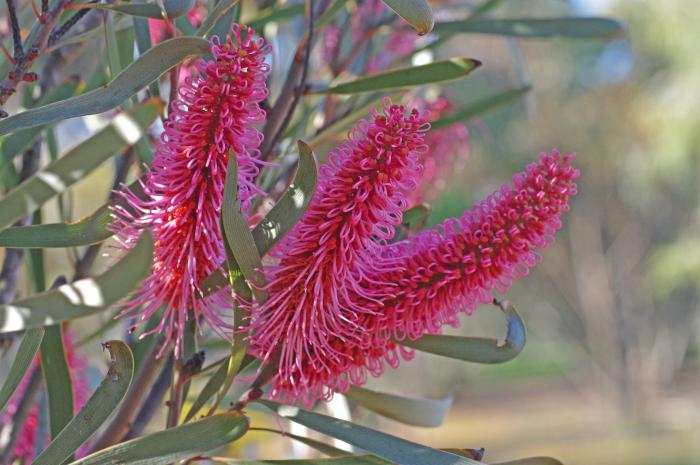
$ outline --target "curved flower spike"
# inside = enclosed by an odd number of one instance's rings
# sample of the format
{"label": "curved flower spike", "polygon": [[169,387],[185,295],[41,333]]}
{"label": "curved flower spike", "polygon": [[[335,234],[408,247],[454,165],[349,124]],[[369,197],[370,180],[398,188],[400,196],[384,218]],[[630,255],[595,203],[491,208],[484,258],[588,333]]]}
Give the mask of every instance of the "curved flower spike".
{"label": "curved flower spike", "polygon": [[359,120],[347,141],[330,153],[328,163],[321,168],[319,186],[306,213],[292,231],[271,253],[280,263],[266,268],[269,297],[266,302],[252,307],[251,345],[260,357],[268,359],[280,348],[280,369],[277,382],[295,394],[301,394],[309,384],[304,371],[298,370],[306,361],[322,373],[330,366],[350,362],[346,354],[328,341],[335,338],[357,337],[361,317],[367,310],[355,301],[361,299],[377,299],[373,283],[362,290],[356,284],[379,272],[377,260],[382,244],[394,236],[394,227],[401,222],[402,212],[407,206],[406,193],[414,188],[419,166],[416,161],[420,153],[425,150],[424,135],[429,127],[416,110],[407,113],[403,106],[393,105],[387,98],[380,112],[373,111],[371,121]]}
{"label": "curved flower spike", "polygon": [[[351,384],[361,385],[365,383],[368,372],[377,377],[383,372],[385,362],[396,368],[401,358],[410,359],[413,353],[394,342],[408,338],[414,340],[425,334],[438,334],[444,324],[459,325],[459,313],[471,313],[479,303],[492,302],[494,291],[505,292],[516,278],[523,277],[539,258],[535,250],[543,248],[552,243],[554,234],[561,226],[560,216],[569,209],[569,200],[576,192],[575,180],[580,172],[569,165],[574,155],[563,156],[557,152],[541,155],[539,163],[531,163],[525,171],[514,176],[512,181],[457,219],[449,219],[431,231],[420,233],[410,239],[384,247],[374,258],[376,272],[364,276],[359,286],[385,286],[376,292],[385,296],[381,298],[351,297],[358,306],[364,309],[342,333],[326,333],[326,347],[332,347],[336,355],[322,363],[317,360],[326,352],[305,350],[297,359],[293,370],[283,369],[272,394],[287,400],[302,400],[308,405],[321,398],[327,398],[335,391],[345,392]],[[307,347],[295,332],[287,332],[286,345]]]}
{"label": "curved flower spike", "polygon": [[260,38],[255,38],[253,29],[235,24],[224,42],[216,36],[211,39],[212,61],[199,60],[197,64],[199,75],[186,81],[172,105],[170,120],[165,124],[165,131],[157,148],[153,166],[143,186],[147,200],[142,200],[128,191],[121,194],[129,201],[130,209],[117,209],[115,227],[124,247],[129,248],[135,243],[142,228],[152,228],[155,241],[155,254],[152,273],[130,301],[125,304],[120,315],[134,321],[134,327],[147,319],[163,305],[165,310],[161,324],[147,333],[164,332],[167,338],[176,340],[176,354],[180,354],[180,343],[189,312],[192,308],[196,319],[202,318],[216,331],[226,337],[231,328],[215,309],[230,300],[227,290],[202,300],[199,285],[204,278],[220,267],[225,258],[219,221],[229,152],[237,155],[239,196],[244,211],[248,210],[254,196],[262,192],[253,184],[262,164],[258,148],[264,136],[255,127],[264,121],[265,113],[258,104],[267,97],[266,76],[270,66],[264,62],[270,47]]}

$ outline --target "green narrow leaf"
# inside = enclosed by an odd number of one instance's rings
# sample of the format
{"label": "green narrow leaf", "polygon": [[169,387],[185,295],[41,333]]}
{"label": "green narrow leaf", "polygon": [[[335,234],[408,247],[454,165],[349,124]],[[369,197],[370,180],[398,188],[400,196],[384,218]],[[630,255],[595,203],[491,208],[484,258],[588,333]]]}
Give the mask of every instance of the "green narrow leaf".
{"label": "green narrow leaf", "polygon": [[332,458],[309,459],[295,460],[260,460],[223,459],[219,457],[216,458],[217,462],[224,463],[228,465],[395,465],[393,463],[376,456],[366,454],[358,455],[349,455],[346,451],[344,455]]}
{"label": "green narrow leaf", "polygon": [[246,433],[248,429],[248,419],[240,413],[234,412],[227,412],[173,428],[140,437],[99,451],[72,463],[71,465],[164,465],[199,456],[235,441]]}
{"label": "green narrow leaf", "polygon": [[596,17],[563,17],[561,18],[549,18],[543,19],[535,18],[493,19],[469,19],[457,21],[439,23],[435,24],[435,31],[439,36],[463,33],[477,33],[524,37],[560,37],[590,39],[610,39],[621,37],[624,33],[624,28],[621,23],[613,19]]}
{"label": "green narrow leaf", "polygon": [[[6,137],[2,143],[2,164],[9,163],[17,155],[24,152],[32,144],[45,128],[45,125],[16,132]],[[79,80],[74,77],[70,77],[63,83],[55,88],[40,99],[35,106],[41,106],[66,99],[75,94],[79,84]]]}
{"label": "green narrow leaf", "polygon": [[222,363],[216,371],[213,376],[211,376],[193,403],[184,420],[183,423],[189,422],[201,409],[220,389],[226,380],[229,369],[229,363]]}
{"label": "green narrow leaf", "polygon": [[61,324],[47,327],[40,349],[42,369],[46,387],[48,400],[49,420],[51,439],[56,438],[73,417],[73,401],[71,377],[67,363],[64,349]]}
{"label": "green narrow leaf", "polygon": [[488,112],[517,101],[526,95],[531,88],[529,86],[521,88],[508,90],[498,94],[474,101],[455,111],[442,117],[431,124],[431,129],[435,130],[446,127],[455,123],[465,121]]}
{"label": "green narrow leaf", "polygon": [[216,5],[213,10],[201,24],[195,35],[201,37],[205,37],[216,25],[223,16],[236,5],[238,4],[239,0],[220,0]]}
{"label": "green narrow leaf", "polygon": [[151,236],[148,231],[143,231],[137,244],[122,259],[100,276],[81,280],[8,304],[0,305],[0,333],[18,331],[28,328],[57,324],[64,321],[98,313],[108,308],[131,291],[150,273],[153,249]]}
{"label": "green narrow leaf", "polygon": [[262,261],[248,223],[242,213],[241,204],[237,194],[237,178],[238,174],[236,154],[229,153],[228,171],[226,177],[221,214],[223,229],[225,233],[227,244],[235,259],[235,271],[240,271],[247,282],[252,283],[250,287],[257,300],[264,300],[264,294],[259,289],[265,285],[264,278],[261,273]]}
{"label": "green narrow leaf", "polygon": [[100,385],[78,413],[52,441],[47,447],[35,460],[31,465],[54,465],[63,463],[68,458],[106,421],[121,402],[131,383],[134,371],[134,361],[132,352],[126,344],[121,341],[112,340],[103,345],[109,352],[111,358],[109,364],[108,372]]}
{"label": "green narrow leaf", "polygon": [[514,359],[523,349],[526,343],[526,331],[524,322],[513,305],[504,300],[494,302],[505,313],[508,326],[506,339],[502,345],[496,339],[486,338],[434,335],[426,335],[414,341],[406,340],[398,342],[403,345],[421,351],[456,359],[471,362],[489,364],[503,363]]}
{"label": "green narrow leaf", "polygon": [[297,142],[299,153],[299,160],[297,170],[292,181],[283,195],[266,216],[253,230],[253,239],[262,257],[294,227],[309,206],[315,192],[318,180],[318,169],[315,155],[309,146],[301,140]]}
{"label": "green narrow leaf", "polygon": [[431,8],[426,0],[383,0],[385,4],[410,24],[420,35],[424,35],[432,31],[434,26],[434,20]]}
{"label": "green narrow leaf", "polygon": [[[348,129],[353,126],[358,119],[367,117],[372,109],[381,109],[381,103],[373,100],[368,103],[363,105],[346,116],[331,124],[309,140],[308,145],[317,150],[323,143],[328,142],[341,140],[345,135]],[[394,99],[397,94],[393,94],[390,98]]]}
{"label": "green narrow leaf", "polygon": [[391,461],[404,465],[476,465],[481,463],[451,453],[431,448],[353,423],[291,406],[269,401],[258,401],[275,412],[280,416],[319,432],[341,440]]}
{"label": "green narrow leaf", "polygon": [[311,438],[297,435],[283,431],[267,428],[258,427],[260,428],[251,428],[250,431],[260,431],[274,433],[302,443],[330,457],[347,457],[348,452],[325,443]]}
{"label": "green narrow leaf", "polygon": [[90,4],[82,4],[72,7],[75,9],[99,9],[112,11],[132,16],[148,18],[161,19],[165,16],[172,18],[176,18],[185,14],[194,6],[194,0],[166,0],[162,2],[164,8],[162,9],[157,3],[124,3],[102,4],[98,3]]}
{"label": "green narrow leaf", "polygon": [[108,15],[104,15],[105,40],[106,44],[106,54],[109,67],[110,78],[113,78],[121,72],[122,68],[114,24],[114,15]]}
{"label": "green narrow leaf", "polygon": [[529,457],[531,458],[526,458],[514,460],[513,461],[501,462],[492,465],[564,465],[559,460],[549,457]]}
{"label": "green narrow leaf", "polygon": [[478,60],[466,58],[452,58],[447,60],[431,63],[424,65],[392,70],[357,79],[350,82],[338,84],[334,86],[316,91],[316,93],[335,94],[352,94],[375,91],[380,91],[414,86],[463,78],[482,64]]}
{"label": "green narrow leaf", "polygon": [[44,328],[29,329],[25,332],[16,354],[9,371],[0,391],[0,411],[2,411],[9,400],[25,374],[31,365],[35,355],[39,348],[44,334]]}
{"label": "green narrow leaf", "polygon": [[[255,227],[252,234],[260,256],[263,256],[294,227],[308,207],[313,197],[318,180],[317,165],[315,157],[310,147],[303,142],[299,140],[299,163],[293,180],[283,195],[262,221]],[[209,294],[229,284],[228,279],[219,272],[215,272],[202,282],[202,290]]]}
{"label": "green narrow leaf", "polygon": [[147,51],[105,86],[75,97],[20,113],[0,121],[0,135],[10,133],[22,129],[52,122],[87,115],[101,113],[117,106],[159,77],[165,72],[189,56],[197,55],[209,51],[209,42],[203,39],[195,37],[179,37],[164,41]]}
{"label": "green narrow leaf", "polygon": [[[0,246],[18,248],[44,248],[82,246],[102,242],[115,234],[110,228],[112,221],[112,208],[117,206],[126,207],[128,203],[120,196],[104,205],[91,215],[73,223],[54,223],[38,225],[11,227],[0,231]],[[139,179],[128,186],[129,190],[137,196],[144,194]]]}
{"label": "green narrow leaf", "polygon": [[262,30],[267,23],[281,21],[295,17],[303,14],[305,7],[303,3],[288,3],[288,4],[260,10],[255,17],[248,21],[248,25],[257,31],[262,32]]}
{"label": "green narrow leaf", "polygon": [[70,151],[64,156],[26,180],[6,195],[0,202],[0,230],[35,211],[44,203],[59,194],[66,191],[69,187],[99,166],[103,161],[125,149],[129,145],[135,143],[160,113],[162,109],[162,103],[158,100],[151,100],[130,111],[122,113],[114,117],[108,126]]}
{"label": "green narrow leaf", "polygon": [[441,400],[407,398],[402,396],[379,392],[357,386],[352,386],[346,395],[351,400],[363,407],[381,415],[406,424],[423,427],[436,427],[441,425],[450,409],[453,401],[451,396]]}

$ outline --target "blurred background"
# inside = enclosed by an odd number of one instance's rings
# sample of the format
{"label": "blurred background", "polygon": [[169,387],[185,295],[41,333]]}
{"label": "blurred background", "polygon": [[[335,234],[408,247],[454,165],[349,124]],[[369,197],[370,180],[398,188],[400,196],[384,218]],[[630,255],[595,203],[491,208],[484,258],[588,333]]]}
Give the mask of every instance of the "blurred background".
{"label": "blurred background", "polygon": [[[506,296],[518,306],[528,325],[529,341],[522,355],[502,366],[468,365],[420,353],[414,362],[372,383],[386,390],[399,386],[415,395],[441,396],[453,392],[456,402],[445,426],[434,430],[414,430],[391,423],[401,434],[439,446],[486,447],[486,461],[547,454],[567,464],[696,464],[700,462],[700,331],[698,305],[700,250],[698,221],[700,142],[700,56],[697,52],[699,10],[686,1],[597,0],[505,2],[493,15],[503,17],[589,15],[611,16],[625,23],[628,36],[608,42],[564,40],[516,40],[474,35],[456,36],[442,51],[447,55],[458,53],[484,60],[483,69],[452,87],[453,97],[467,101],[496,88],[508,88],[527,78],[534,89],[525,102],[469,123],[471,153],[464,172],[454,176],[432,210],[431,223],[459,214],[468,205],[483,198],[542,151],[577,152],[576,163],[582,172],[576,199],[555,244],[543,253],[543,262]],[[473,317],[463,317],[463,328],[455,333],[469,335],[504,334],[499,311],[482,306]]]}
{"label": "blurred background", "polygon": [[[700,228],[698,223],[700,155],[700,31],[700,8],[685,0],[530,0],[503,2],[492,14],[497,17],[611,16],[625,23],[626,36],[610,41],[563,39],[516,39],[474,34],[456,36],[438,50],[435,58],[463,55],[483,60],[483,66],[469,78],[448,86],[451,97],[460,105],[526,83],[533,89],[523,101],[469,122],[469,157],[462,172],[454,174],[432,208],[429,225],[459,214],[494,190],[543,151],[577,152],[576,163],[582,173],[576,198],[555,244],[543,253],[543,262],[505,296],[519,308],[528,326],[528,343],[523,353],[511,363],[494,366],[472,365],[424,354],[368,383],[368,387],[409,396],[435,398],[454,395],[454,407],[443,426],[432,429],[412,428],[354,408],[353,420],[436,447],[485,448],[487,463],[541,454],[555,457],[568,465],[603,463],[610,465],[688,465],[700,463],[700,324],[698,311],[700,276]],[[108,196],[113,168],[105,165],[76,186],[71,204],[73,218],[90,213]],[[506,330],[501,313],[494,307],[482,307],[471,317],[464,316],[462,328],[448,333],[502,338]],[[68,268],[71,251],[46,250],[48,283]],[[252,439],[241,446],[248,451],[264,450],[266,456],[290,454],[291,442],[281,439],[275,446]],[[73,140],[87,136],[98,117],[88,117],[79,123],[65,123],[62,135]],[[44,221],[57,221],[55,204],[45,209]]]}

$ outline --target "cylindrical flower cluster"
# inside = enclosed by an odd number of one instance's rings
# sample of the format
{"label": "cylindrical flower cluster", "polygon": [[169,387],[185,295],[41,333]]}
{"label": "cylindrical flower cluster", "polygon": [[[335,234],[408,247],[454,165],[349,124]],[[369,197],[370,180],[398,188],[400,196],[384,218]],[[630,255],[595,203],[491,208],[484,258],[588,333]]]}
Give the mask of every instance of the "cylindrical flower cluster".
{"label": "cylindrical flower cluster", "polygon": [[202,280],[220,267],[225,258],[219,219],[229,154],[235,154],[238,164],[238,193],[244,212],[248,209],[252,198],[261,192],[254,183],[261,164],[258,148],[262,141],[262,133],[255,127],[264,121],[265,113],[259,105],[267,96],[266,76],[270,66],[264,62],[270,47],[249,28],[234,24],[224,42],[215,36],[211,41],[211,61],[199,60],[197,64],[198,75],[186,81],[179,89],[179,98],[175,100],[161,140],[157,147],[153,167],[143,185],[146,201],[128,192],[124,194],[131,208],[117,208],[115,226],[124,245],[128,248],[135,242],[142,228],[149,227],[154,235],[155,255],[151,274],[130,301],[126,303],[121,314],[139,323],[147,319],[163,306],[165,314],[160,324],[149,333],[160,332],[176,340],[176,353],[180,352],[180,342],[189,312],[193,310],[195,319],[203,318],[215,330],[226,336],[231,327],[218,312],[219,306],[229,302],[229,294],[225,291],[204,299],[199,287]]}
{"label": "cylindrical flower cluster", "polygon": [[[373,112],[370,121],[360,120],[346,141],[329,155],[328,163],[321,168],[318,188],[308,209],[300,221],[272,254],[279,262],[265,270],[269,283],[267,290],[270,296],[267,301],[252,308],[252,344],[259,356],[269,359],[280,349],[280,370],[277,380],[277,390],[295,397],[306,395],[309,387],[321,385],[308,378],[308,371],[299,369],[308,362],[326,386],[338,380],[329,367],[348,364],[352,361],[341,348],[329,343],[334,336],[342,340],[360,338],[358,322],[367,310],[356,302],[360,299],[375,299],[381,296],[374,291],[379,283],[370,282],[380,271],[377,260],[383,243],[392,238],[407,206],[406,193],[416,187],[415,179],[420,169],[415,160],[426,150],[424,135],[428,128],[426,121],[414,110],[410,112],[386,100],[380,112]],[[322,395],[319,390],[310,396],[316,398]],[[363,289],[357,285],[361,282],[369,283]]]}
{"label": "cylindrical flower cluster", "polygon": [[326,398],[335,391],[344,391],[352,384],[364,384],[368,372],[376,376],[382,373],[385,362],[396,368],[401,358],[410,358],[412,353],[396,343],[406,338],[414,340],[426,334],[438,334],[446,323],[457,327],[459,313],[471,313],[479,303],[492,302],[494,291],[505,292],[515,279],[524,275],[539,260],[536,250],[546,247],[553,239],[553,234],[561,227],[560,216],[569,209],[569,200],[576,192],[575,180],[580,173],[570,165],[573,155],[564,156],[554,152],[542,155],[538,163],[530,164],[525,171],[514,176],[512,181],[464,214],[461,218],[450,219],[435,228],[398,243],[382,246],[379,253],[374,252],[372,273],[365,273],[353,289],[373,288],[371,298],[363,291],[349,298],[363,311],[353,314],[344,311],[343,318],[353,321],[354,325],[343,328],[344,332],[324,332],[312,318],[299,332],[287,332],[284,344],[305,347],[304,339],[313,331],[325,334],[324,344],[335,352],[332,358],[324,358],[325,352],[301,351],[292,372],[281,370],[275,392],[281,398],[300,399],[309,404],[320,398]]}

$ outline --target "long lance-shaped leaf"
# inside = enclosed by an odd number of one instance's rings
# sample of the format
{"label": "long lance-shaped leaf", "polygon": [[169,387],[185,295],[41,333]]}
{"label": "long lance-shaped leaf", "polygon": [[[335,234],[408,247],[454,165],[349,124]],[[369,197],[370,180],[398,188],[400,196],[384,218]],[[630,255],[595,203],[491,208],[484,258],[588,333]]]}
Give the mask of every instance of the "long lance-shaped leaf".
{"label": "long lance-shaped leaf", "polygon": [[299,442],[320,452],[330,457],[336,457],[347,456],[348,452],[312,438],[297,435],[284,431],[267,428],[258,427],[256,428],[251,428],[250,431],[258,431],[274,433]]}
{"label": "long lance-shaped leaf", "polygon": [[209,399],[216,395],[227,380],[227,374],[229,371],[230,364],[228,361],[221,364],[214,374],[209,379],[193,403],[183,422],[185,423],[191,420],[205,405]]}
{"label": "long lance-shaped leaf", "polygon": [[366,454],[358,455],[347,455],[346,451],[346,455],[330,458],[307,459],[293,460],[252,460],[230,459],[218,457],[214,457],[217,463],[223,463],[227,465],[395,465],[394,463],[373,455]]}
{"label": "long lance-shaped leaf", "polygon": [[[115,233],[109,228],[112,221],[112,208],[117,205],[125,206],[125,200],[118,198],[99,208],[95,213],[74,223],[58,223],[9,228],[0,232],[0,246],[22,248],[67,247],[88,245],[106,240]],[[317,163],[310,147],[300,140],[299,147],[299,164],[294,179],[287,190],[265,218],[254,228],[253,235],[257,248],[262,256],[295,225],[306,209],[315,191],[317,180]],[[217,273],[205,282],[204,287],[217,288],[226,286],[228,281],[221,273]],[[142,193],[141,186],[137,180],[128,187],[136,196]]]}
{"label": "long lance-shaped leaf", "polygon": [[[318,179],[318,170],[315,157],[310,147],[303,142],[299,140],[299,162],[294,179],[280,199],[261,222],[255,227],[252,234],[260,256],[266,255],[272,247],[288,233],[299,220],[306,210],[312,199],[315,191]],[[202,288],[207,294],[228,285],[228,279],[219,272],[215,272],[202,282]]]}
{"label": "long lance-shaped leaf", "polygon": [[438,400],[409,398],[392,394],[379,392],[357,386],[352,386],[346,395],[351,400],[363,407],[381,415],[406,424],[423,427],[436,427],[441,425],[450,409],[452,404],[452,396]]}
{"label": "long lance-shaped leaf", "polygon": [[18,220],[34,212],[43,204],[55,196],[64,192],[73,184],[83,178],[110,157],[121,152],[125,147],[136,142],[160,113],[162,109],[162,101],[153,99],[129,111],[116,115],[108,126],[73,149],[63,157],[53,162],[8,193],[0,202],[0,229],[3,229]]}
{"label": "long lance-shaped leaf", "polygon": [[458,122],[465,121],[514,102],[522,98],[530,89],[530,86],[521,88],[508,90],[498,94],[474,101],[455,111],[446,115],[431,123],[431,129],[434,130],[442,128]]}
{"label": "long lance-shaped leaf", "polygon": [[245,434],[248,429],[248,419],[239,413],[233,411],[208,417],[201,420],[151,434],[101,450],[72,463],[72,465],[164,465],[199,456],[236,440]]}
{"label": "long lance-shaped leaf", "polygon": [[[36,139],[40,134],[44,127],[35,127],[15,133],[5,138],[2,143],[2,163],[9,163],[17,155],[24,152]],[[75,77],[70,77],[63,83],[45,95],[37,102],[36,106],[42,106],[66,99],[74,95],[79,85],[79,80]]]}
{"label": "long lance-shaped leaf", "polygon": [[73,6],[72,8],[78,9],[100,9],[113,11],[131,16],[152,18],[157,19],[163,19],[164,17],[175,18],[184,15],[193,8],[194,0],[167,0],[162,2],[163,7],[155,3],[125,3],[103,4],[82,4]]}
{"label": "long lance-shaped leaf", "polygon": [[621,36],[624,32],[624,28],[621,23],[613,19],[596,17],[563,17],[561,18],[545,18],[483,19],[469,19],[457,21],[439,23],[435,24],[435,32],[441,36],[462,33],[476,33],[523,37],[553,37],[557,36],[571,38],[594,39],[612,39]]}
{"label": "long lance-shaped leaf", "polygon": [[525,458],[513,460],[514,461],[500,462],[492,465],[563,465],[562,462],[554,458],[548,457],[528,457],[530,458]]}
{"label": "long lance-shaped leaf", "polygon": [[393,10],[404,19],[421,35],[427,34],[433,30],[434,22],[433,14],[431,8],[426,0],[383,0],[385,4]]}
{"label": "long lance-shaped leaf", "polygon": [[508,326],[507,335],[504,344],[499,344],[496,339],[486,338],[437,335],[426,335],[414,341],[406,340],[400,342],[401,344],[421,351],[469,362],[488,364],[504,363],[513,359],[522,351],[526,343],[526,331],[524,322],[513,305],[506,300],[498,301],[493,302],[505,313]]}
{"label": "long lance-shaped leaf", "polygon": [[[303,3],[292,3],[288,4],[264,9],[258,12],[258,14],[247,22],[249,26],[257,31],[261,32],[265,25],[271,22],[278,22],[293,18],[297,16],[301,16],[304,12],[304,7]],[[347,0],[335,0],[334,4],[329,7],[314,23],[314,30],[321,28],[333,19],[338,12],[344,7]]]}
{"label": "long lance-shaped leaf", "polygon": [[195,36],[205,37],[216,25],[221,18],[236,5],[239,3],[239,0],[220,0],[209,15],[204,20],[196,32]]}
{"label": "long lance-shaped leaf", "polygon": [[[115,234],[110,227],[113,220],[113,208],[117,206],[128,208],[128,202],[122,197],[117,197],[101,207],[91,215],[73,223],[56,223],[11,227],[0,231],[0,247],[27,248],[70,247],[88,245],[104,241]],[[138,180],[127,187],[136,196],[143,196],[142,183]]]}
{"label": "long lance-shaped leaf", "polygon": [[78,413],[53,440],[47,447],[35,460],[31,465],[52,465],[61,464],[73,454],[82,444],[90,438],[120,404],[132,381],[134,370],[134,357],[129,347],[121,341],[113,340],[102,345],[109,351],[110,357],[108,372],[100,385]]}
{"label": "long lance-shaped leaf", "polygon": [[452,58],[447,60],[414,67],[397,69],[368,76],[315,91],[316,93],[337,94],[353,94],[402,88],[463,78],[482,64],[478,60],[466,58]]}
{"label": "long lance-shaped leaf", "polygon": [[0,121],[0,135],[26,128],[75,117],[101,113],[117,106],[127,99],[134,95],[168,70],[190,56],[201,54],[209,50],[209,41],[196,37],[180,37],[167,40],[150,49],[126,68],[107,85],[81,95],[48,105],[20,113]]}
{"label": "long lance-shaped leaf", "polygon": [[46,332],[42,342],[40,351],[41,359],[41,367],[45,380],[48,402],[49,422],[51,438],[56,438],[73,417],[74,405],[72,382],[64,348],[61,325],[54,325],[46,328]]}
{"label": "long lance-shaped leaf", "polygon": [[291,406],[269,401],[258,401],[282,417],[324,434],[341,440],[393,462],[403,465],[475,465],[481,463],[447,452],[434,449],[375,430],[346,421]]}
{"label": "long lance-shaped leaf", "polygon": [[0,411],[2,411],[27,371],[31,365],[35,355],[38,350],[44,334],[43,328],[36,328],[34,329],[26,330],[9,371],[0,391]]}
{"label": "long lance-shaped leaf", "polygon": [[302,141],[298,141],[299,159],[297,170],[292,181],[283,195],[261,222],[253,229],[253,237],[261,256],[263,256],[292,229],[303,215],[310,203],[315,192],[318,180],[318,168],[315,156],[311,148]]}
{"label": "long lance-shaped leaf", "polygon": [[11,304],[0,305],[0,333],[18,331],[28,328],[57,324],[63,321],[90,315],[100,312],[108,308],[135,288],[150,272],[153,248],[150,232],[144,231],[136,245],[118,262],[103,274],[94,278],[89,278],[63,285],[49,291],[16,301]]}
{"label": "long lance-shaped leaf", "polygon": [[242,212],[241,202],[237,194],[237,179],[238,173],[236,155],[230,152],[222,204],[221,220],[226,239],[227,245],[232,253],[235,263],[230,263],[231,271],[240,272],[248,283],[257,300],[264,300],[264,293],[258,289],[264,287],[264,278],[261,273],[262,261],[254,239],[247,222]]}

